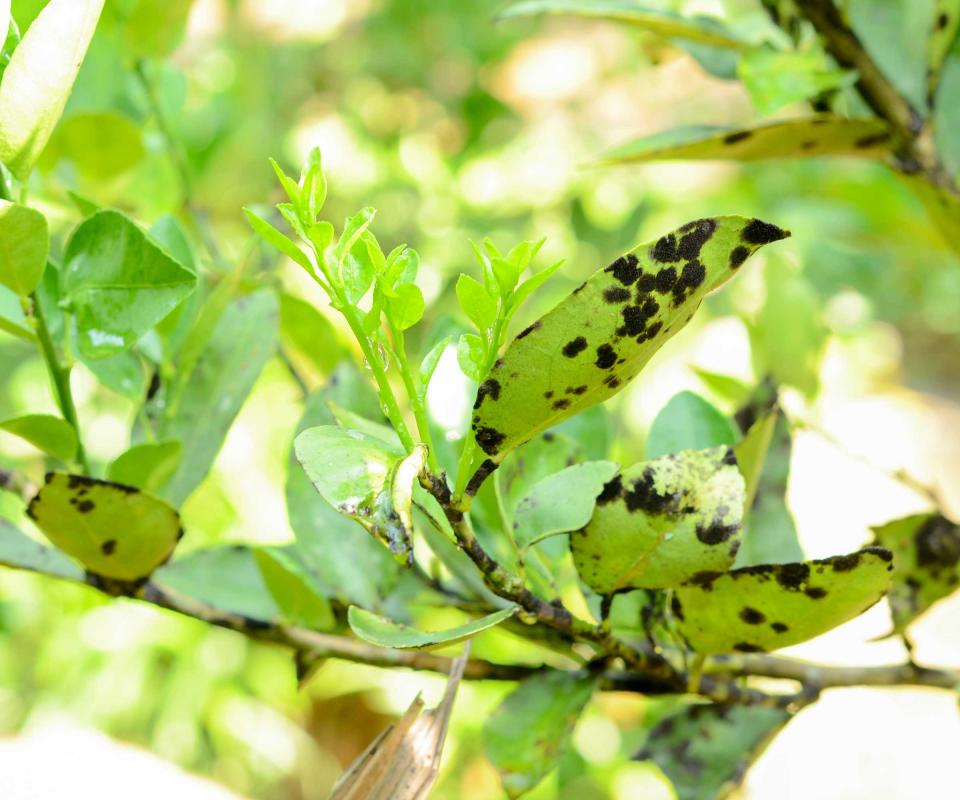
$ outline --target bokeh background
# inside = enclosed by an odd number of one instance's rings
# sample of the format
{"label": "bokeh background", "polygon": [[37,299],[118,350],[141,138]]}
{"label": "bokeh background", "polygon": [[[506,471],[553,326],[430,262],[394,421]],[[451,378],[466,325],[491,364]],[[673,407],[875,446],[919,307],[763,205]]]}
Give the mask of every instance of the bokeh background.
{"label": "bokeh background", "polygon": [[[870,538],[869,526],[931,506],[923,487],[935,490],[947,511],[960,512],[960,265],[908,189],[881,163],[843,159],[737,165],[715,162],[600,168],[590,164],[608,147],[686,123],[734,124],[759,118],[740,83],[711,76],[685,49],[635,29],[597,21],[558,19],[495,22],[496,2],[463,0],[195,0],[184,40],[170,59],[149,64],[180,153],[172,154],[134,79],[108,38],[96,37],[64,117],[100,120],[54,141],[30,194],[63,234],[78,220],[66,190],[128,211],[146,225],[169,212],[189,221],[200,258],[214,271],[249,262],[302,298],[322,307],[321,296],[297,271],[257,247],[239,209],[280,200],[268,155],[293,170],[315,144],[322,148],[331,188],[326,212],[335,221],[367,204],[379,209],[374,230],[386,249],[405,241],[422,254],[421,284],[435,315],[456,314],[452,288],[458,272],[475,270],[468,241],[489,236],[502,247],[546,235],[542,264],[566,257],[566,266],[516,322],[518,330],[591,272],[639,242],[699,216],[732,213],[761,216],[793,231],[793,238],[754,259],[611,405],[616,455],[626,461],[639,454],[651,418],[676,391],[691,388],[730,412],[738,396],[703,370],[750,383],[769,370],[786,385],[783,401],[795,427],[788,500],[806,555],[820,557],[856,549]],[[90,590],[3,570],[0,592],[0,797],[44,798],[96,784],[99,797],[235,797],[306,800],[325,797],[337,775],[419,690],[434,701],[443,689],[438,677],[330,662],[299,692],[287,653],[129,601],[108,601]],[[914,689],[833,690],[791,724],[748,775],[744,798],[949,798],[960,718],[952,695]],[[222,542],[282,543],[293,538],[282,499],[289,445],[304,402],[282,362],[268,363],[208,478],[185,505],[186,549]],[[594,700],[578,727],[573,752],[530,798],[670,798],[673,792],[654,766],[629,761],[658,702],[609,693]],[[491,800],[505,796],[479,745],[480,726],[509,686],[472,684],[461,688],[436,799]],[[104,388],[80,365],[73,381],[90,456],[105,462],[127,449],[134,404]],[[872,641],[891,627],[884,603],[863,617],[791,652],[831,663],[887,663],[905,655],[895,640]],[[26,344],[0,332],[0,416],[54,411],[43,364]],[[936,605],[914,628],[917,659],[932,666],[960,664],[960,602]],[[435,420],[456,436],[473,396],[451,353],[444,357],[430,400]],[[753,0],[701,0],[647,5],[720,15],[745,32],[770,24]],[[0,464],[39,478],[44,467],[28,447],[0,433]],[[912,70],[923,58],[907,37],[887,47]],[[14,0],[14,13],[23,28],[44,3]],[[18,499],[2,494],[0,511],[17,516]],[[904,4],[876,2],[887,14]]]}

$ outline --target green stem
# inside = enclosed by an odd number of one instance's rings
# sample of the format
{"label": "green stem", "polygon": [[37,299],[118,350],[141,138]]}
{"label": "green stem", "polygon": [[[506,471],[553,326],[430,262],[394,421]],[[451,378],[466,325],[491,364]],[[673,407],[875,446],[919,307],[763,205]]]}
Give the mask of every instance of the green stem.
{"label": "green stem", "polygon": [[428,466],[435,474],[439,474],[441,470],[437,460],[429,425],[425,404],[420,392],[417,380],[410,368],[406,353],[404,332],[388,322],[390,330],[394,343],[394,352],[414,416],[420,439],[428,448]]}
{"label": "green stem", "polygon": [[35,321],[38,343],[54,387],[58,406],[64,418],[74,429],[77,440],[77,452],[76,459],[85,475],[91,475],[91,469],[83,443],[79,422],[70,384],[70,368],[63,365],[58,357],[38,298],[35,293],[30,295],[31,302],[30,313]]}

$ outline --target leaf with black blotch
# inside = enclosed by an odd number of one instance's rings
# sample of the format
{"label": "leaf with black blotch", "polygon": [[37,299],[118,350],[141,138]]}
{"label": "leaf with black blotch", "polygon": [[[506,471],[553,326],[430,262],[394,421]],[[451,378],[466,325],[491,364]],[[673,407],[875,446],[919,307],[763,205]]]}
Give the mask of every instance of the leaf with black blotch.
{"label": "leaf with black blotch", "polygon": [[794,158],[828,156],[853,156],[879,159],[889,154],[894,139],[885,124],[876,119],[852,119],[825,114],[801,118],[771,122],[736,128],[709,126],[694,126],[682,127],[647,136],[616,148],[604,155],[600,161],[605,164],[617,164],[666,160],[724,160],[749,161],[776,158]]}
{"label": "leaf with black blotch", "polygon": [[514,606],[498,611],[450,629],[438,631],[425,631],[399,623],[352,605],[348,611],[348,622],[354,633],[361,639],[377,646],[401,649],[428,649],[445,646],[466,640],[497,625],[516,614],[518,608]]}
{"label": "leaf with black blotch", "polygon": [[678,800],[712,800],[725,797],[740,784],[747,769],[792,716],[784,709],[754,706],[695,704],[686,707],[659,720],[649,732],[646,744],[635,756],[635,760],[650,760],[656,763],[673,784]]}
{"label": "leaf with black blotch", "polygon": [[744,482],[730,448],[722,447],[699,451],[685,451],[627,467],[604,487],[588,525],[571,534],[571,549],[578,574],[589,587],[600,594],[609,594],[629,588],[666,588],[677,585],[704,570],[725,570],[733,564],[739,540],[743,512]]}
{"label": "leaf with black blotch", "polygon": [[82,563],[91,573],[123,581],[136,581],[147,577],[170,556],[182,533],[179,514],[165,502],[134,487],[67,473],[55,472],[47,474],[45,485],[31,501],[27,513],[52,543]]}
{"label": "leaf with black blotch", "polygon": [[774,650],[813,638],[859,615],[880,600],[889,588],[893,554],[881,547],[869,547],[855,553],[818,560],[780,564],[764,564],[725,572],[703,572],[674,590],[671,607],[675,628],[694,650],[701,653],[758,652]]}
{"label": "leaf with black blotch", "polygon": [[931,102],[935,96],[944,64],[957,38],[958,28],[960,28],[960,0],[935,0],[932,26],[928,46],[928,59],[927,76],[928,98]]}
{"label": "leaf with black blotch", "polygon": [[936,602],[952,593],[960,583],[960,527],[937,512],[907,516],[873,528],[877,544],[892,551],[894,555],[894,568],[889,598],[895,631],[902,634],[910,623]]}
{"label": "leaf with black blotch", "polygon": [[721,217],[696,220],[654,241],[640,245],[596,273],[557,306],[515,337],[479,387],[471,426],[478,445],[498,464],[511,450],[540,432],[614,395],[643,368],[656,351],[690,320],[706,294],[729,280],[749,256],[764,245],[790,235],[778,227],[760,220],[740,217]]}

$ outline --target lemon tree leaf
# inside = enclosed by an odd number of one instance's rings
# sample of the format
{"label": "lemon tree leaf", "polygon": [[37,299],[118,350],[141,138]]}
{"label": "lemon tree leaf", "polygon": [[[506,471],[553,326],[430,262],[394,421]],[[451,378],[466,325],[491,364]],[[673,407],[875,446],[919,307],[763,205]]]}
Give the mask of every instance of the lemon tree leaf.
{"label": "lemon tree leaf", "polygon": [[784,238],[790,234],[768,223],[739,216],[698,219],[652,242],[642,244],[596,273],[552,310],[519,334],[509,345],[478,390],[471,426],[477,443],[498,464],[510,450],[553,425],[616,394],[692,316],[707,293],[726,282],[752,253],[764,245]]}
{"label": "lemon tree leaf", "polygon": [[40,282],[47,260],[49,245],[48,225],[44,216],[31,208],[4,200],[0,202],[0,282],[23,298],[34,290]]}
{"label": "lemon tree leaf", "polygon": [[775,409],[759,419],[749,428],[742,439],[734,448],[738,465],[745,481],[745,516],[748,515],[755,499],[766,459],[780,414],[779,409]]}
{"label": "lemon tree leaf", "polygon": [[685,451],[650,461],[637,463],[624,470],[604,487],[588,525],[571,535],[571,548],[576,568],[587,586],[603,595],[629,588],[666,588],[680,583],[705,570],[724,570],[733,564],[739,542],[743,511],[744,483],[731,448],[722,447],[699,451]]}
{"label": "lemon tree leaf", "polygon": [[79,113],[69,116],[56,129],[42,155],[39,164],[41,170],[53,169],[61,159],[69,160],[85,176],[95,180],[105,180],[126,172],[142,160],[146,153],[140,129],[135,122],[125,115],[112,111]]}
{"label": "lemon tree leaf", "polygon": [[137,0],[123,24],[123,37],[129,53],[136,58],[161,58],[169,54],[177,45],[183,37],[193,0]]}
{"label": "lemon tree leaf", "polygon": [[161,500],[134,487],[61,472],[47,474],[45,485],[31,501],[27,513],[51,542],[69,555],[75,558],[94,574],[126,581],[136,581],[147,577],[170,556],[183,531],[177,511]]}
{"label": "lemon tree leaf", "polygon": [[382,647],[401,649],[425,649],[447,645],[462,641],[497,625],[513,616],[518,611],[517,607],[509,607],[456,627],[440,631],[423,631],[394,621],[352,605],[348,611],[348,622],[354,633],[363,640]]}
{"label": "lemon tree leaf", "polygon": [[874,528],[876,544],[892,551],[894,555],[894,568],[889,599],[895,630],[902,634],[907,626],[934,603],[952,593],[960,583],[960,527],[937,512],[907,516]]}
{"label": "lemon tree leaf", "polygon": [[69,558],[61,551],[53,547],[48,547],[24,534],[5,519],[0,518],[0,565],[41,573],[50,576],[84,583],[84,571],[78,564]]}
{"label": "lemon tree leaf", "polygon": [[723,445],[734,445],[735,435],[731,422],[709,402],[693,392],[683,391],[673,396],[656,417],[651,425],[646,444],[645,457],[652,459],[683,450],[706,449]]}
{"label": "lemon tree leaf", "polygon": [[483,740],[486,753],[500,774],[504,789],[510,798],[515,798],[537,785],[558,763],[569,747],[574,727],[583,709],[592,697],[596,682],[593,677],[561,672],[550,672],[526,678],[496,709],[483,726]]}
{"label": "lemon tree leaf", "polygon": [[602,159],[603,163],[612,164],[664,160],[703,160],[726,159],[746,161],[774,158],[789,158],[827,156],[850,156],[881,158],[888,154],[893,143],[892,135],[884,124],[875,119],[852,119],[827,114],[733,128],[710,126],[686,126],[647,136],[609,151]]}
{"label": "lemon tree leaf", "polygon": [[608,19],[633,25],[661,36],[679,38],[711,45],[738,49],[747,46],[745,42],[730,31],[718,20],[703,16],[683,16],[652,8],[645,8],[630,0],[527,0],[510,5],[498,15],[499,20],[549,14],[564,14]]}
{"label": "lemon tree leaf", "polygon": [[692,704],[662,718],[653,726],[642,749],[634,757],[638,760],[650,760],[656,763],[673,784],[678,800],[698,800],[724,797],[741,782],[748,766],[756,759],[771,740],[792,717],[785,709],[751,706],[704,704]]}
{"label": "lemon tree leaf", "polygon": [[174,474],[181,460],[183,447],[179,441],[165,441],[135,445],[116,458],[108,468],[107,477],[112,481],[140,488],[152,492],[158,492]]}
{"label": "lemon tree leaf", "polygon": [[335,627],[336,621],[332,609],[321,584],[303,561],[296,547],[268,547],[256,550],[254,555],[265,585],[276,602],[285,621],[317,630],[329,630]]}
{"label": "lemon tree leaf", "polygon": [[730,572],[702,572],[675,590],[671,607],[676,628],[694,650],[702,653],[757,652],[779,649],[817,636],[857,616],[880,600],[888,589],[893,565],[891,551],[878,547],[869,547],[857,552],[820,560],[782,564],[765,564],[737,569]]}
{"label": "lemon tree leaf", "polygon": [[25,180],[48,141],[63,111],[104,5],[104,0],[50,0],[30,26],[14,52],[0,82],[0,159],[20,180]]}
{"label": "lemon tree leaf", "polygon": [[45,452],[64,462],[70,462],[76,454],[77,444],[76,433],[71,425],[59,417],[43,414],[31,414],[0,422],[0,429],[24,439]]}

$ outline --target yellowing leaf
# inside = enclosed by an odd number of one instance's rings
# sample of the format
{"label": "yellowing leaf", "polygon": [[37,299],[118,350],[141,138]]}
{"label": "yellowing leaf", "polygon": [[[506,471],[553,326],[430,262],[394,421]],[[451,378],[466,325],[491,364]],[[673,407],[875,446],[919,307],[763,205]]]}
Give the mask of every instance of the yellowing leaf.
{"label": "yellowing leaf", "polygon": [[91,573],[124,581],[136,581],[147,577],[169,557],[182,534],[179,516],[175,510],[161,500],[132,487],[65,473],[49,473],[43,488],[29,504],[28,514],[52,543],[81,562]]}
{"label": "yellowing leaf", "polygon": [[878,547],[869,547],[855,553],[813,561],[751,566],[728,572],[703,572],[675,590],[671,607],[676,628],[692,648],[701,653],[754,652],[774,650],[815,637],[859,615],[881,599],[889,588],[892,556],[889,551]]}
{"label": "yellowing leaf", "polygon": [[656,351],[688,322],[706,294],[726,282],[752,253],[764,245],[790,235],[770,223],[741,217],[721,217],[696,220],[652,242],[642,244],[595,274],[552,310],[515,338],[478,389],[472,426],[478,445],[496,462],[500,462],[510,450],[538,433],[581,411],[608,399],[639,373]]}

